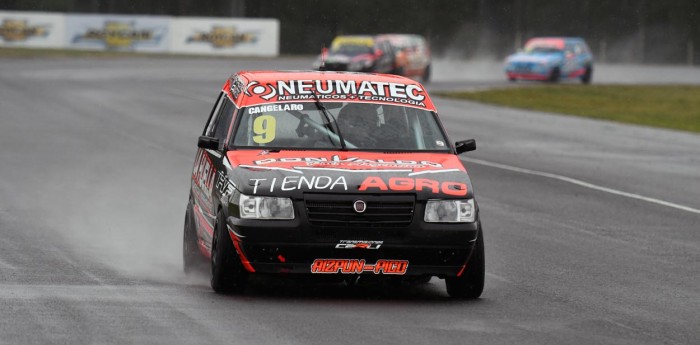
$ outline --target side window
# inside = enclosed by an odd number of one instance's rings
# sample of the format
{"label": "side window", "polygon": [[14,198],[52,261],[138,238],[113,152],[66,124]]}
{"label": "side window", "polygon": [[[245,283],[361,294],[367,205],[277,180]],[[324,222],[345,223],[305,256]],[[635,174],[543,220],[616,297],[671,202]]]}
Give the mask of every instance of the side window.
{"label": "side window", "polygon": [[223,92],[221,92],[218,97],[216,102],[209,116],[209,118],[202,134],[202,135],[207,136],[211,136],[213,133],[213,129],[217,119],[223,102],[226,98]]}
{"label": "side window", "polygon": [[214,109],[204,133],[205,136],[216,138],[223,142],[226,138],[233,113],[235,109],[235,105],[222,93],[217,104]]}
{"label": "side window", "polygon": [[233,113],[235,109],[235,105],[226,97],[223,97],[226,98],[222,107],[215,126],[214,131],[214,137],[218,139],[222,142],[226,139],[230,125]]}

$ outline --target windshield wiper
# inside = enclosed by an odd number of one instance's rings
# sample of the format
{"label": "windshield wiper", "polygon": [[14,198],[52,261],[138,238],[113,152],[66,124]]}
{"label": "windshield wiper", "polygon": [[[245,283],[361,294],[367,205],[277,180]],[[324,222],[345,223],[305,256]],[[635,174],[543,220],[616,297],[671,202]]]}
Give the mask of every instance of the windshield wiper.
{"label": "windshield wiper", "polygon": [[332,131],[332,123],[329,118],[333,118],[333,121],[336,125],[337,134],[341,145],[341,150],[348,151],[343,137],[339,127],[336,120],[333,115],[329,113],[318,97],[315,89],[312,94],[314,98],[315,103],[317,107],[322,113],[324,117],[330,126]]}

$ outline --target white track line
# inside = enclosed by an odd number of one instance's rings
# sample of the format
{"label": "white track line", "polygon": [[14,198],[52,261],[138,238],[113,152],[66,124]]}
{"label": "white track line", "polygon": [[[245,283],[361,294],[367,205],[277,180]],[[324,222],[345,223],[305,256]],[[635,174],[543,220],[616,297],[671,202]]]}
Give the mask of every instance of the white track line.
{"label": "white track line", "polygon": [[640,200],[697,214],[700,214],[700,210],[690,207],[670,202],[641,195],[622,191],[597,185],[576,179],[556,174],[533,170],[482,160],[473,158],[462,157],[463,160],[477,164],[531,175],[541,176],[566,182],[587,188],[604,192],[629,198]]}

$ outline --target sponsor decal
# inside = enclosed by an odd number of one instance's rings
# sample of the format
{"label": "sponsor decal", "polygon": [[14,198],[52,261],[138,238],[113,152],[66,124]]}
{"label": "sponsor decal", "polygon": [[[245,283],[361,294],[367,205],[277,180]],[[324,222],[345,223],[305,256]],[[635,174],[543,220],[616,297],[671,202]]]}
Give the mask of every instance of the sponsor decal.
{"label": "sponsor decal", "polygon": [[214,184],[214,180],[216,173],[216,171],[212,163],[211,159],[205,150],[200,149],[196,157],[195,162],[192,178],[196,185],[198,186],[206,192],[207,192],[207,198],[211,198],[211,192]]}
{"label": "sponsor decal", "polygon": [[371,241],[349,240],[342,240],[334,247],[337,249],[371,249],[375,250],[380,248],[384,241]]}
{"label": "sponsor decal", "polygon": [[270,83],[263,85],[256,81],[250,82],[245,88],[244,93],[250,97],[258,98],[265,102],[305,100],[313,100],[317,98],[321,100],[358,101],[379,102],[413,106],[425,108],[426,93],[420,85],[366,80],[359,81],[351,80],[278,80],[275,85]]}
{"label": "sponsor decal", "polygon": [[216,185],[216,187],[218,191],[221,195],[227,195],[232,193],[235,186],[233,182],[229,179],[227,177],[225,172],[223,171],[219,171],[218,174]]}
{"label": "sponsor decal", "polygon": [[100,28],[89,28],[83,33],[77,35],[72,39],[73,43],[90,42],[101,42],[109,49],[130,49],[139,44],[158,44],[162,37],[162,34],[158,34],[155,29],[146,28],[144,29],[136,29],[134,21],[120,21],[112,20],[105,22],[104,27]]}
{"label": "sponsor decal", "polygon": [[363,259],[315,259],[311,266],[311,273],[330,274],[340,273],[345,274],[357,274],[366,273],[397,275],[404,275],[407,271],[410,262],[406,260],[388,260],[382,259],[373,264],[369,264]]}
{"label": "sponsor decal", "polygon": [[337,190],[342,190],[347,191],[348,187],[346,179],[344,176],[335,177],[325,176],[313,176],[309,177],[305,176],[286,176],[282,178],[262,179],[250,179],[249,182],[252,187],[253,185],[253,194],[256,194],[259,188],[263,182],[269,181],[269,187],[264,187],[270,191],[268,192],[283,191],[287,191],[307,189],[332,191]]}
{"label": "sponsor decal", "polygon": [[362,182],[358,188],[359,191],[419,191],[428,190],[435,194],[442,193],[455,196],[467,196],[467,186],[465,183],[448,181],[440,181],[424,178],[398,177],[392,177],[387,180],[376,176],[369,176]]}
{"label": "sponsor decal", "polygon": [[234,75],[231,79],[230,88],[232,99],[234,101],[236,100],[243,90],[244,86],[244,84],[243,83],[238,75]]}
{"label": "sponsor decal", "polygon": [[249,114],[257,114],[265,112],[280,111],[303,111],[304,109],[303,105],[299,104],[269,104],[271,105],[266,105],[251,107],[247,108]]}
{"label": "sponsor decal", "polygon": [[277,163],[304,163],[307,165],[324,165],[331,166],[340,165],[347,166],[370,167],[409,168],[407,169],[434,168],[442,168],[442,164],[425,160],[415,161],[417,160],[394,160],[372,159],[364,159],[356,157],[350,157],[341,159],[339,155],[334,155],[330,157],[311,157],[269,158],[253,161],[257,165],[265,165]]}
{"label": "sponsor decal", "polygon": [[45,37],[49,34],[48,25],[41,25],[33,26],[29,25],[27,20],[19,19],[4,19],[0,25],[0,37],[6,42],[23,42],[33,37]]}
{"label": "sponsor decal", "polygon": [[212,47],[221,49],[222,48],[230,48],[242,43],[253,43],[257,41],[257,35],[252,32],[239,32],[235,26],[227,26],[213,25],[209,32],[197,32],[187,38],[186,42],[189,43],[195,42],[211,44]]}

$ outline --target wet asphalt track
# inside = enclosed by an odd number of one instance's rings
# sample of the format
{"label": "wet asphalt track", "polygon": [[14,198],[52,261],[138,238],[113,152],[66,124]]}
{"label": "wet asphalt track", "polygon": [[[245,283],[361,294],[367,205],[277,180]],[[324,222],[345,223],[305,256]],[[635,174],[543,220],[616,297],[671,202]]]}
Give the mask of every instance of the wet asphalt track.
{"label": "wet asphalt track", "polygon": [[[476,137],[479,149],[466,157],[481,207],[486,239],[487,279],[484,296],[478,301],[452,301],[446,297],[443,280],[434,279],[426,285],[400,288],[369,285],[356,287],[277,279],[257,279],[244,296],[218,296],[210,290],[206,275],[187,277],[180,273],[181,228],[196,140],[219,87],[232,70],[269,68],[306,69],[308,60],[138,59],[0,60],[0,344],[428,344],[697,344],[700,340],[700,214],[659,204],[664,201],[700,210],[700,136],[690,134],[437,99],[437,106],[453,140]],[[698,69],[671,67],[599,66],[595,80],[622,82],[700,82]],[[453,64],[438,64],[432,90],[504,85],[497,64],[457,66],[467,77],[453,76]],[[613,190],[593,189],[564,180],[571,178]],[[616,191],[633,193],[647,200],[620,195]]]}

